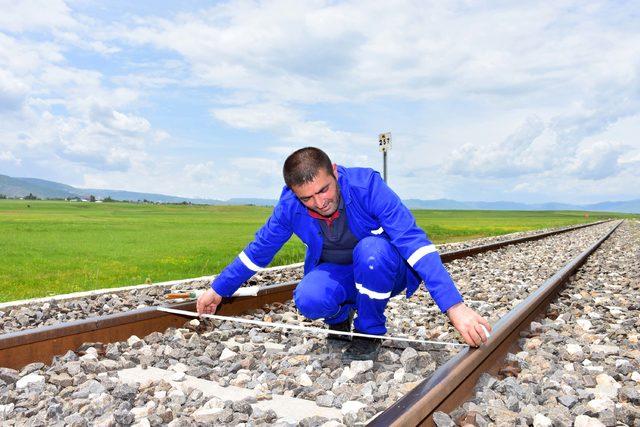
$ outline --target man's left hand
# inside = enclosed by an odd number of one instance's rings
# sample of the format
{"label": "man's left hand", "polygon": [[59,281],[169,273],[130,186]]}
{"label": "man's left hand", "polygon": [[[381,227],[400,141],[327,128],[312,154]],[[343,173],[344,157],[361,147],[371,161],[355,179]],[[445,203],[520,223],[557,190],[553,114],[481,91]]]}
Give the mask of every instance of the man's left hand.
{"label": "man's left hand", "polygon": [[451,307],[447,310],[447,314],[452,324],[460,333],[467,344],[473,347],[479,346],[482,342],[486,342],[488,337],[485,334],[481,326],[482,324],[488,331],[492,330],[489,322],[473,310],[461,302]]}

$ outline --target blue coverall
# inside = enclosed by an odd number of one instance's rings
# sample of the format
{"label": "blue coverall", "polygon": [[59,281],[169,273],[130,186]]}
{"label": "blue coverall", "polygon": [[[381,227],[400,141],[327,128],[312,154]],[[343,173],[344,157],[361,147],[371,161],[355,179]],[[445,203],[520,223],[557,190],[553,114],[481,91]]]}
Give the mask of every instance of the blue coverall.
{"label": "blue coverall", "polygon": [[355,306],[358,315],[353,325],[358,332],[380,334],[386,333],[384,311],[389,298],[405,289],[408,298],[414,293],[422,280],[430,294],[442,312],[463,300],[443,265],[435,247],[417,225],[413,216],[400,199],[386,184],[377,172],[368,168],[346,168],[338,165],[338,184],[345,204],[349,228],[359,241],[353,252],[353,265],[343,265],[320,262],[323,240],[319,225],[307,212],[307,208],[299,201],[291,189],[285,186],[270,218],[257,232],[254,239],[210,284],[220,296],[231,296],[241,284],[262,268],[268,265],[278,251],[294,232],[307,247],[304,265],[305,276],[294,292],[294,300],[301,313],[310,318],[324,318],[329,325],[345,320],[350,309]]}

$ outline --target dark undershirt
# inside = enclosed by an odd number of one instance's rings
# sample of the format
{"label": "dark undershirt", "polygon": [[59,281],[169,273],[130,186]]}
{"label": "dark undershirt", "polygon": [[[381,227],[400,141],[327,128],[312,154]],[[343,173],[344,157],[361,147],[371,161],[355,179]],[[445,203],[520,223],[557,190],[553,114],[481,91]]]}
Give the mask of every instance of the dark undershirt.
{"label": "dark undershirt", "polygon": [[339,213],[338,217],[331,221],[330,226],[325,219],[317,219],[323,236],[323,247],[320,262],[327,262],[339,264],[351,264],[353,261],[353,250],[358,242],[358,240],[349,229],[345,206],[341,196],[338,208]]}

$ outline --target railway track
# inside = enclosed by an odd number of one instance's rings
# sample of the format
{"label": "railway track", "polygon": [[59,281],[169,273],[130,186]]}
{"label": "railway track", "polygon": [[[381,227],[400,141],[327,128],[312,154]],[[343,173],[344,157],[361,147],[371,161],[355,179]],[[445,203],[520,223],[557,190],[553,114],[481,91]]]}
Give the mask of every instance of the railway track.
{"label": "railway track", "polygon": [[[557,284],[569,277],[606,237],[606,235],[549,280],[507,316],[494,326],[494,334],[488,345],[479,349],[462,351],[399,401],[390,407],[373,421],[373,425],[411,425],[431,422],[430,415],[435,411],[449,409],[460,403],[460,399],[467,396],[480,372],[490,370],[512,345],[520,330],[527,322],[521,319],[525,316],[529,320],[544,310],[544,306],[531,301],[541,298],[547,301],[557,292]],[[51,357],[76,349],[84,343],[106,343],[124,340],[133,335],[142,336],[171,327],[180,328],[185,322],[185,317],[159,312],[150,306],[127,313],[122,313],[0,335],[0,366],[19,368],[36,361],[50,363]],[[272,303],[281,303],[291,298],[295,283],[285,284],[263,288],[256,297],[233,298],[225,301],[218,312],[223,315],[236,315],[261,308]],[[443,261],[448,262],[514,244],[542,239],[559,233],[551,232],[510,241],[506,241],[477,248],[468,248],[441,254]],[[191,311],[195,309],[192,302],[173,305],[174,308]],[[438,401],[432,396],[441,396],[444,390],[449,391],[447,399]],[[589,224],[559,231],[562,233],[593,225]],[[617,227],[618,223],[608,231],[607,236]]]}
{"label": "railway track", "polygon": [[492,335],[487,344],[475,349],[467,348],[461,351],[398,402],[376,418],[370,425],[379,426],[433,425],[432,415],[438,411],[449,412],[459,406],[472,395],[474,386],[482,373],[490,372],[496,375],[502,366],[502,361],[507,353],[515,348],[521,332],[526,330],[531,322],[546,311],[550,303],[562,289],[567,280],[583,265],[587,259],[615,230],[623,221],[619,221],[604,235],[583,252],[577,256],[551,277],[526,299],[513,309],[494,326]]}
{"label": "railway track", "polygon": [[[97,342],[106,343],[124,340],[133,335],[143,336],[155,331],[162,331],[170,327],[179,327],[185,322],[183,317],[158,311],[152,306],[110,315],[95,317],[53,325],[7,333],[0,335],[0,366],[18,369],[32,362],[49,363],[54,356],[63,354],[69,350],[74,350],[85,342]],[[225,299],[219,309],[218,314],[231,316],[257,309],[274,302],[283,302],[292,298],[292,294],[297,282],[291,282],[261,289],[256,297],[242,297]],[[606,221],[600,221],[503,241],[442,253],[441,258],[444,263],[508,246],[543,239],[550,236],[565,233],[600,224]],[[195,302],[172,304],[172,308],[191,311],[195,310]]]}

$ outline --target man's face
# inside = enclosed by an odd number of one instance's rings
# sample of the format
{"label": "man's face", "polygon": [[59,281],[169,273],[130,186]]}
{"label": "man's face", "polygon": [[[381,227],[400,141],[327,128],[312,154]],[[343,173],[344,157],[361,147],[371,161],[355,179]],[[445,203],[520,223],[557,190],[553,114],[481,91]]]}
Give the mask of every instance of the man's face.
{"label": "man's face", "polygon": [[311,182],[297,186],[293,186],[292,189],[301,202],[309,209],[316,212],[321,215],[329,217],[338,209],[339,201],[339,192],[337,184],[337,167],[334,163],[333,170],[335,178],[324,169],[320,169],[317,173],[315,177]]}

